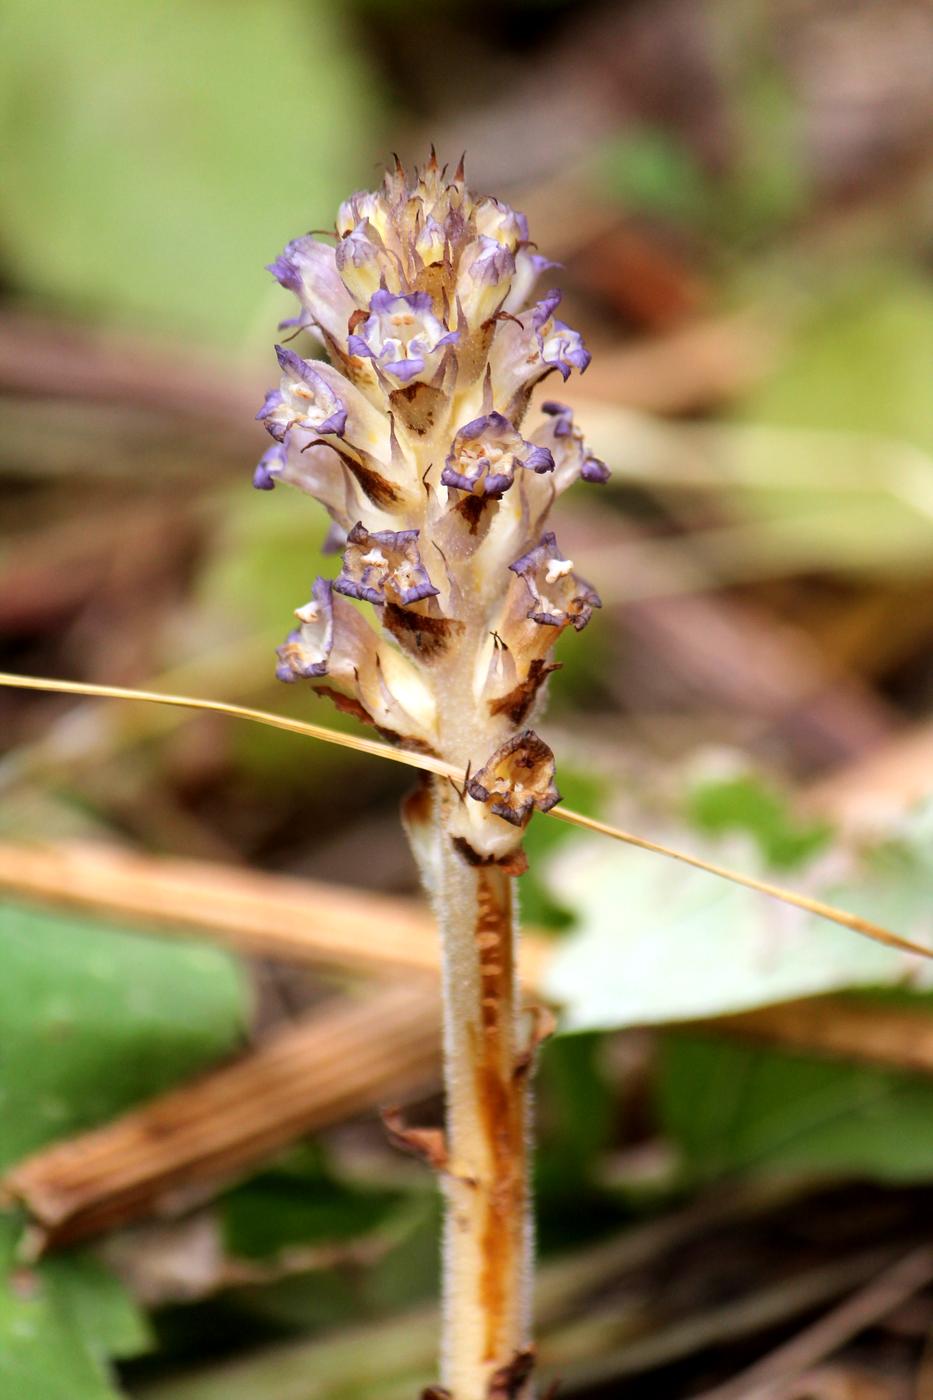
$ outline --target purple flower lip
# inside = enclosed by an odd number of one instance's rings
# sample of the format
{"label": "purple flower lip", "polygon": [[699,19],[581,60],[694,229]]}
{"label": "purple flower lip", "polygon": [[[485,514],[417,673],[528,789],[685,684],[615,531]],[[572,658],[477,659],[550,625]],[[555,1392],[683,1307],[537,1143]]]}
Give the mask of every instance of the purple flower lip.
{"label": "purple flower lip", "polygon": [[[423,356],[413,356],[393,361],[383,362],[382,367],[402,382],[406,382],[425,372],[425,360]],[[380,359],[379,355],[371,349],[362,337],[352,334],[348,339],[348,348],[350,353],[364,358]]]}
{"label": "purple flower lip", "polygon": [[446,464],[441,474],[440,481],[442,485],[469,493],[475,493],[498,499],[513,483],[514,479],[511,474],[498,474],[490,471],[488,459],[480,459],[478,465],[480,469],[477,475],[471,477],[457,472],[453,467]]}
{"label": "purple flower lip", "polygon": [[533,471],[537,474],[542,474],[553,471],[555,465],[553,456],[548,448],[541,446],[531,446],[531,449],[522,464],[527,469]]}
{"label": "purple flower lip", "polygon": [[539,253],[535,252],[528,252],[526,246],[524,250],[526,252],[533,266],[536,277],[548,270],[563,268],[564,264],[558,261],[554,261]]}
{"label": "purple flower lip", "polygon": [[276,344],[274,348],[279,365],[283,372],[306,383],[310,382],[307,371],[309,367],[306,361],[293,351],[280,344]]}
{"label": "purple flower lip", "polygon": [[302,311],[298,317],[285,323],[312,328],[330,337],[335,337],[353,310],[354,303],[337,270],[335,250],[307,234],[291,241],[273,262],[266,266],[280,284],[299,299]]}
{"label": "purple flower lip", "polygon": [[534,306],[532,316],[532,323],[535,331],[540,331],[542,327],[550,318],[562,299],[562,292],[558,289],[552,289]]}
{"label": "purple flower lip", "polygon": [[429,294],[425,292],[416,292],[404,294],[393,293],[384,288],[380,288],[373,295],[370,302],[370,310],[371,314],[391,313],[394,306],[399,302],[404,302],[416,315],[433,314],[433,303]]}
{"label": "purple flower lip", "polygon": [[297,628],[287,634],[286,642],[276,651],[280,658],[275,669],[275,678],[286,683],[293,683],[299,679],[302,673],[288,660],[284,659],[283,653],[289,655],[293,650],[297,652],[300,641],[300,632]]}
{"label": "purple flower lip", "polygon": [[555,420],[550,430],[555,441],[563,439],[571,439],[567,446],[567,451],[577,453],[579,476],[587,482],[601,484],[610,479],[611,473],[607,465],[586,448],[581,432],[574,426],[572,411],[569,407],[558,402],[549,400],[541,404],[541,411]]}
{"label": "purple flower lip", "polygon": [[538,473],[554,470],[553,456],[548,449],[525,441],[505,416],[494,410],[488,414],[471,421],[458,430],[440,478],[441,484],[475,494],[498,498],[513,484],[516,465]]}
{"label": "purple flower lip", "polygon": [[554,364],[565,381],[574,367],[581,373],[586,370],[592,359],[591,353],[585,347],[580,336],[562,321],[555,319],[553,323],[554,329],[561,335],[562,349],[550,362]]}
{"label": "purple flower lip", "polygon": [[341,572],[333,585],[334,590],[347,596],[379,605],[389,602],[406,607],[440,592],[431,581],[421,560],[417,544],[419,533],[417,529],[369,532],[359,521],[349,532]]}
{"label": "purple flower lip", "polygon": [[267,392],[262,406],[255,416],[255,421],[265,421],[283,404],[283,397],[279,389],[272,389]]}
{"label": "purple flower lip", "polygon": [[554,437],[558,438],[571,435],[573,430],[572,417],[572,409],[568,406],[552,400],[547,400],[540,405],[542,412],[557,419],[553,429]]}
{"label": "purple flower lip", "polygon": [[581,467],[581,479],[591,483],[602,484],[609,480],[612,472],[602,460],[588,454]]}
{"label": "purple flower lip", "polygon": [[268,491],[274,489],[276,480],[283,470],[286,462],[286,447],[281,443],[277,443],[268,448],[261,458],[254,471],[252,482],[255,489]]}
{"label": "purple flower lip", "polygon": [[286,245],[285,249],[266,268],[284,288],[296,294],[300,294],[302,287],[301,271],[298,262],[297,249],[302,240],[296,239]]}

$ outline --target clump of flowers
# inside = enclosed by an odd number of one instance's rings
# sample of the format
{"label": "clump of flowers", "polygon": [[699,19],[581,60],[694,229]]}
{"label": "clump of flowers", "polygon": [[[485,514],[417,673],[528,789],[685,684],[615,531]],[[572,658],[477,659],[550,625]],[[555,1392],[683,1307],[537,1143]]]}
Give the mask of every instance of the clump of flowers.
{"label": "clump of flowers", "polygon": [[284,325],[316,336],[329,360],[304,358],[286,346],[276,347],[282,377],[258,414],[273,439],[253,478],[260,490],[290,484],[320,500],[332,520],[328,546],[343,557],[333,580],[317,578],[279,655],[278,676],[309,685],[398,745],[440,756],[469,774],[462,791],[441,779],[406,803],[405,824],[439,920],[444,953],[448,1123],[442,1173],[448,1207],[441,1395],[467,1400],[530,1396],[532,1365],[528,1295],[531,1275],[526,1152],[527,1082],[534,1044],[515,989],[514,876],[523,870],[522,831],[533,813],[557,803],[553,753],[532,729],[562,631],[585,627],[600,599],[561,552],[547,522],[554,500],[575,481],[605,482],[608,470],[589,450],[567,407],[547,400],[530,416],[531,393],[543,379],[585,370],[591,358],[579,334],[557,317],[559,291],[534,292],[540,277],[555,267],[536,251],[523,216],[494,198],[469,193],[461,165],[450,177],[432,157],[410,183],[398,162],[377,192],[355,194],[338,211],[333,245],[306,234],[289,244],[269,269],[300,303],[298,315]]}

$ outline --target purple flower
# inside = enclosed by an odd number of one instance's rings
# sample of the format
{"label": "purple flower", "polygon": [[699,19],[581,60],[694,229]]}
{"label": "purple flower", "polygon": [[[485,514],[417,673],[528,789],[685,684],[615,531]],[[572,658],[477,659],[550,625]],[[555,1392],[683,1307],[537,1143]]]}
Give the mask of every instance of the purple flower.
{"label": "purple flower", "polygon": [[399,531],[367,531],[359,521],[349,532],[341,573],[332,586],[337,592],[378,605],[388,602],[405,607],[440,592],[432,583],[422,562],[417,545],[419,530],[413,529]]}
{"label": "purple flower", "polygon": [[554,533],[548,532],[542,536],[540,543],[509,566],[510,570],[523,579],[530,593],[530,607],[526,616],[537,623],[561,628],[570,623],[578,631],[582,630],[590,619],[593,609],[601,606],[601,600],[593,588],[573,572],[573,563],[560,553]]}
{"label": "purple flower", "polygon": [[532,314],[532,324],[541,357],[545,364],[558,370],[565,382],[574,367],[582,373],[590,363],[591,356],[578,332],[574,331],[563,322],[554,317],[553,313],[562,298],[559,290],[551,290],[535,307]]}
{"label": "purple flower", "polygon": [[351,354],[372,359],[377,367],[403,385],[433,371],[439,362],[438,350],[459,339],[459,332],[447,330],[434,314],[431,297],[425,292],[397,295],[382,289],[373,294],[370,304],[370,316],[359,326],[359,333],[349,335],[347,345]]}
{"label": "purple flower", "polygon": [[279,390],[270,392],[257,418],[264,423],[271,435],[281,441],[289,430],[295,427],[309,431],[315,435],[343,437],[347,425],[348,409],[332,387],[333,376],[328,367],[323,374],[315,366],[285,347],[276,346],[276,352],[283,375]]}
{"label": "purple flower", "polygon": [[534,440],[550,446],[554,457],[556,470],[555,483],[558,491],[562,491],[579,477],[590,483],[605,483],[611,476],[610,470],[603,461],[595,456],[588,447],[579,429],[575,426],[571,409],[557,402],[547,401],[541,404],[542,412],[554,420],[535,432]]}
{"label": "purple flower", "polygon": [[327,667],[334,640],[334,617],[330,582],[321,576],[315,580],[310,601],[294,612],[301,625],[290,633],[285,643],[277,649],[278,663],[275,673],[278,679],[290,683],[300,679],[316,678],[327,674]]}
{"label": "purple flower", "polygon": [[303,311],[295,324],[316,326],[333,341],[338,341],[345,335],[347,323],[356,306],[339,275],[334,249],[306,235],[289,243],[283,251],[268,267],[280,284],[298,297]]}
{"label": "purple flower", "polygon": [[525,441],[505,416],[496,411],[468,423],[457,432],[440,479],[442,484],[479,496],[499,497],[512,485],[516,465],[541,474],[553,470],[554,462],[549,449]]}
{"label": "purple flower", "polygon": [[[316,441],[300,430],[289,430],[266,451],[253,473],[253,484],[256,489],[269,491],[281,483],[293,486],[317,499],[335,520],[345,521],[348,507],[348,471],[340,455],[324,442]],[[356,513],[357,508],[354,504],[351,508]]]}

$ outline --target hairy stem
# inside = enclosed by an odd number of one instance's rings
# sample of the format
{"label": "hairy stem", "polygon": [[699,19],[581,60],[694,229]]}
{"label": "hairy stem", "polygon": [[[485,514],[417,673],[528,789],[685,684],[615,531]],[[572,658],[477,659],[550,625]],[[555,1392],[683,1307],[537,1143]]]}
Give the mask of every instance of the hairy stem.
{"label": "hairy stem", "polygon": [[[448,1166],[444,1181],[446,1208],[444,1250],[442,1380],[456,1400],[489,1400],[494,1377],[509,1367],[530,1345],[532,1272],[528,1146],[528,1084],[530,1061],[522,1029],[516,972],[517,932],[516,903],[512,878],[496,865],[471,865],[453,846],[447,830],[451,807],[458,799],[450,784],[435,779],[434,817],[437,843],[437,881],[433,892],[442,939]],[[532,1393],[528,1385],[501,1393],[525,1398]]]}

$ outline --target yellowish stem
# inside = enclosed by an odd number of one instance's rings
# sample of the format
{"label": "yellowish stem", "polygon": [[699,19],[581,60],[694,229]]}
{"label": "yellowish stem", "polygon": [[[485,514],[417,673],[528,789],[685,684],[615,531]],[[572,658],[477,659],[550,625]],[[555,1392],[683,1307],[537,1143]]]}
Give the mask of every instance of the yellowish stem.
{"label": "yellowish stem", "polygon": [[[442,1381],[456,1400],[488,1400],[492,1378],[513,1364],[531,1346],[532,1236],[530,1208],[528,1098],[530,1057],[523,1032],[516,971],[517,927],[514,879],[495,866],[471,866],[454,848],[447,834],[448,811],[458,799],[448,784],[436,784],[435,805],[439,852],[438,877],[434,896],[442,941],[448,1168],[444,1178],[446,1213],[443,1261]],[[530,1381],[514,1394],[524,1400],[532,1394]]]}

